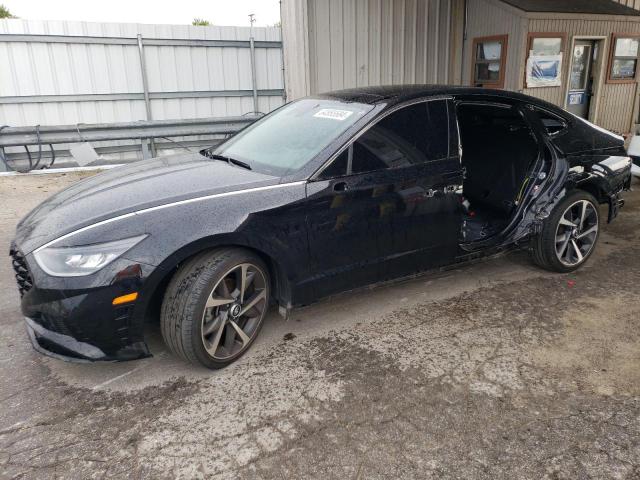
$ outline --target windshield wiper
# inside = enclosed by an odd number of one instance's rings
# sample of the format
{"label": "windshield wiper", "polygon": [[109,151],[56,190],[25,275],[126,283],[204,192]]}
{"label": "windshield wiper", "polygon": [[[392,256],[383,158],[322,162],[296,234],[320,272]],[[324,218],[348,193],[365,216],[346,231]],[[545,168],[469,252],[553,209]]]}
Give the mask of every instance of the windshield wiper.
{"label": "windshield wiper", "polygon": [[211,153],[207,152],[206,155],[209,158],[216,160],[220,160],[225,161],[230,164],[233,164],[248,170],[252,170],[251,166],[247,163],[227,156],[216,154]]}

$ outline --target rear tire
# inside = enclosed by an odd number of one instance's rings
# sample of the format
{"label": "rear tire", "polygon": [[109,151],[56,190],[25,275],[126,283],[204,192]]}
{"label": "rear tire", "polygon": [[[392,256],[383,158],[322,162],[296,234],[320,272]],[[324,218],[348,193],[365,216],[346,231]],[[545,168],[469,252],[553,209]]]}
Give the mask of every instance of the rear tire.
{"label": "rear tire", "polygon": [[573,271],[581,267],[589,258],[595,249],[600,231],[598,204],[593,196],[585,191],[575,190],[567,195],[554,209],[549,217],[544,221],[542,230],[538,236],[533,239],[531,252],[533,261],[541,267],[551,271],[565,273]]}
{"label": "rear tire", "polygon": [[242,249],[229,248],[202,253],[187,261],[178,271],[169,283],[162,304],[160,319],[162,336],[167,346],[173,353],[187,361],[213,369],[223,368],[241,357],[250,347],[258,335],[267,311],[270,292],[270,281],[267,268],[262,260],[251,252]]}

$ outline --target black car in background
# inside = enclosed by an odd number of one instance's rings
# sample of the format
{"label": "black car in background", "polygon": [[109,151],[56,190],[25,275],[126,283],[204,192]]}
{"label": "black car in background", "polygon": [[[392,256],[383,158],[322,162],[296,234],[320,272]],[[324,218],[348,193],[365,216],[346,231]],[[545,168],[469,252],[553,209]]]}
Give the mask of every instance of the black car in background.
{"label": "black car in background", "polygon": [[622,205],[621,192],[630,187],[630,163],[621,138],[536,98],[495,90],[414,85],[345,90],[299,100],[281,107],[216,147],[197,153],[142,161],[86,179],[48,199],[19,223],[11,253],[19,285],[27,330],[37,351],[67,359],[92,360],[127,360],[150,356],[142,334],[145,317],[159,317],[163,338],[175,355],[210,368],[220,368],[239,358],[256,339],[269,304],[277,304],[281,313],[337,292],[470,260],[516,245],[529,249],[536,264],[556,272],[569,272],[583,265],[594,251],[602,221],[601,210],[611,222]]}

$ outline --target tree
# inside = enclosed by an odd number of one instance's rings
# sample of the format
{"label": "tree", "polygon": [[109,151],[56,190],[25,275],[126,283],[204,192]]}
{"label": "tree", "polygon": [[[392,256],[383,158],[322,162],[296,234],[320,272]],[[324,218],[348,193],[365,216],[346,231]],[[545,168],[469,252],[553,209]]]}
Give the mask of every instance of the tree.
{"label": "tree", "polygon": [[4,5],[0,4],[0,19],[7,18],[18,18],[11,14],[11,13]]}
{"label": "tree", "polygon": [[194,18],[192,22],[192,25],[195,26],[211,26],[211,24],[208,20],[200,18]]}

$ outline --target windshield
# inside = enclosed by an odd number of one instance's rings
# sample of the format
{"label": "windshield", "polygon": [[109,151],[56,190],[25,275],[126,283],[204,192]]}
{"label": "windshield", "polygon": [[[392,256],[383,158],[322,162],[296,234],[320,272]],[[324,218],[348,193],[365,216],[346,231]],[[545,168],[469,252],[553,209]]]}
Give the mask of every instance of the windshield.
{"label": "windshield", "polygon": [[370,105],[321,99],[303,99],[288,104],[253,124],[215,149],[212,153],[244,162],[254,170],[276,176],[283,176],[294,172],[302,168],[316,155],[347,129],[374,107]]}

